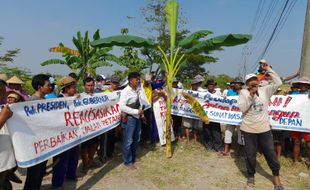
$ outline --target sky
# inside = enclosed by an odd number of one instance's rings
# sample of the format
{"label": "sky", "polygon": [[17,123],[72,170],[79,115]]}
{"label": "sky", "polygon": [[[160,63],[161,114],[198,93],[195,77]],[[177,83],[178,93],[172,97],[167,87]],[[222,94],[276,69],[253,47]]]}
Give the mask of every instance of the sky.
{"label": "sky", "polygon": [[[5,50],[17,48],[21,49],[21,53],[17,57],[12,65],[30,69],[33,74],[44,72],[65,75],[71,71],[65,65],[39,66],[44,61],[51,58],[61,58],[60,54],[48,52],[48,48],[56,46],[61,42],[67,46],[73,48],[72,38],[78,30],[83,33],[88,30],[91,35],[99,28],[102,36],[120,35],[120,28],[128,27],[130,34],[148,37],[147,27],[142,18],[140,8],[147,6],[147,0],[48,0],[0,0],[0,36],[5,38],[0,48],[0,55],[4,54]],[[258,56],[262,51],[257,48],[250,52],[255,45],[267,41],[268,35],[255,42],[255,37],[260,35],[254,31],[264,31],[257,20],[256,28],[252,28],[259,0],[179,0],[182,13],[188,22],[184,27],[192,32],[204,29],[215,32],[210,37],[231,33],[254,34],[253,41],[247,44],[250,50],[246,60],[246,68],[251,68],[257,61]],[[299,68],[307,0],[297,0],[284,26],[264,58],[265,58],[282,77],[295,73]],[[244,45],[233,47],[228,47],[221,51],[215,52],[211,55],[219,58],[218,63],[206,64],[205,68],[213,75],[226,74],[233,77],[238,75],[240,68],[243,63],[242,53]],[[96,71],[101,74],[110,75],[115,69],[123,69],[117,65],[110,68],[102,68]],[[262,12],[268,9],[267,3]],[[263,12],[261,18],[263,22]],[[271,18],[270,22],[274,22]]]}

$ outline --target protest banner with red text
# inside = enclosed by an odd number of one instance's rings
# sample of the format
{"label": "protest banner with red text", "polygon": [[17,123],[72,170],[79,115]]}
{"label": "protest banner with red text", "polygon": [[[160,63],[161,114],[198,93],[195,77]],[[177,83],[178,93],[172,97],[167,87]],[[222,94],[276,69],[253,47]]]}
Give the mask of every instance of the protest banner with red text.
{"label": "protest banner with red text", "polygon": [[[299,131],[310,132],[310,119],[309,115],[310,111],[310,100],[307,95],[289,95],[285,96],[275,95],[271,97],[271,98],[268,110],[270,118],[270,122],[273,129]],[[211,94],[207,92],[200,92],[188,90],[187,92],[196,98],[200,103],[207,114],[210,121],[217,122],[225,124],[240,125],[242,121],[242,114],[238,107],[238,96],[234,96],[225,98]],[[187,102],[185,98],[181,96],[176,96],[172,104],[172,114],[188,118],[199,119],[199,118],[193,111],[191,107]]]}
{"label": "protest banner with red text", "polygon": [[73,147],[78,145],[83,142],[95,137],[109,130],[118,126],[120,122],[120,110],[118,104],[120,91],[116,92],[95,94],[94,96],[83,96],[79,98],[73,97],[51,99],[35,101],[25,102],[12,105],[11,108],[14,114],[12,118],[8,120],[7,124],[12,140],[16,159],[19,167],[28,167],[44,161]]}

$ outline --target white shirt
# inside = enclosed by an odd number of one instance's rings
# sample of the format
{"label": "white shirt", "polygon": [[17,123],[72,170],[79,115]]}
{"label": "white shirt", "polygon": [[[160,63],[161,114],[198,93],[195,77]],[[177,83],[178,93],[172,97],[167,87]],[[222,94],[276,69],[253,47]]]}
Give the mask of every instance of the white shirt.
{"label": "white shirt", "polygon": [[270,123],[268,113],[268,106],[271,97],[282,84],[280,77],[270,68],[268,71],[272,78],[272,83],[258,88],[258,95],[251,96],[249,91],[246,89],[241,89],[239,97],[238,102],[240,110],[243,114],[243,120],[241,126],[241,130],[250,133],[262,133],[270,130]]}
{"label": "white shirt", "polygon": [[138,109],[134,109],[126,105],[131,104],[132,104],[136,102],[138,100],[140,103],[141,106],[140,95],[140,93],[141,89],[139,88],[135,89],[137,90],[132,89],[128,84],[121,92],[121,94],[119,103],[121,111],[133,116],[138,119],[139,119],[139,111]]}
{"label": "white shirt", "polygon": [[5,124],[1,130],[0,128],[0,172],[8,170],[14,168],[16,165],[14,151],[10,135],[9,134],[6,126]]}

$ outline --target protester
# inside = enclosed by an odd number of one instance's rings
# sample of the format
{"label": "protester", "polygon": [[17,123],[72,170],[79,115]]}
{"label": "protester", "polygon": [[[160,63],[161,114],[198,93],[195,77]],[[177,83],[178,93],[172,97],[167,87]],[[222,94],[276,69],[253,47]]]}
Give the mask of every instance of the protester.
{"label": "protester", "polygon": [[[162,76],[160,75],[158,75],[155,79],[155,81],[151,83],[152,87],[152,104],[153,104],[161,97],[165,98],[166,100],[166,93],[163,89],[165,82]],[[154,144],[159,141],[157,140],[159,139],[158,132],[157,128],[156,119],[154,115],[154,112],[152,112],[152,116],[151,131],[151,144]]]}
{"label": "protester", "polygon": [[[293,139],[294,143],[293,151],[294,157],[294,163],[300,162],[298,161],[300,160],[299,158],[301,142],[302,137],[306,142],[306,144],[308,151],[308,160],[310,160],[310,133],[308,132],[302,132],[292,131],[291,130],[290,135]],[[299,88],[299,92],[295,92],[294,94],[310,94],[309,89],[310,91],[310,79],[307,77],[302,77],[297,81],[292,84],[295,85]],[[308,167],[308,170],[310,170],[310,164]]]}
{"label": "protester", "polygon": [[[173,125],[173,127],[174,133],[176,137],[179,141],[182,140],[182,117],[176,115],[172,115]],[[174,92],[175,96],[179,96],[181,95],[177,94],[179,89],[180,89],[178,83],[179,85],[179,79],[177,78],[176,77],[173,81],[172,85],[173,89],[173,94]]]}
{"label": "protester", "polygon": [[[200,120],[188,118],[183,117],[182,120],[182,125],[185,129],[185,131],[186,143],[189,144],[190,140],[190,130],[193,129],[194,135],[194,143],[197,143],[198,137],[198,129],[200,124]],[[194,91],[199,91],[198,89],[200,86],[202,81],[200,79],[196,78],[194,78],[191,83],[191,90]]]}
{"label": "protester", "polygon": [[223,94],[222,92],[223,97],[227,97],[227,94],[230,89],[233,88],[233,83],[232,82],[230,83],[226,83],[226,85],[227,85],[225,90],[223,90]]}
{"label": "protester", "polygon": [[[53,161],[56,163],[53,167],[52,186],[56,189],[63,189],[64,178],[65,179],[76,181],[81,179],[77,177],[76,172],[78,163],[79,155],[79,147],[78,145],[54,157]],[[65,76],[67,77],[62,78],[60,84],[61,89],[61,93],[58,97],[69,97],[76,96],[77,94],[77,84],[75,79],[69,76]]]}
{"label": "protester", "polygon": [[[152,122],[152,110],[151,108],[146,110],[145,109],[144,116],[141,128],[141,143],[145,145],[150,141]],[[144,80],[142,80],[142,87],[144,91],[148,101],[149,102],[151,106],[152,104],[152,91],[153,93],[151,82],[152,84],[152,75],[150,74],[145,74]]]}
{"label": "protester", "polygon": [[122,112],[122,116],[123,138],[123,158],[125,166],[129,169],[133,170],[137,169],[134,164],[136,161],[136,152],[139,139],[141,124],[140,117],[144,114],[144,110],[142,108],[141,110],[140,95],[139,88],[138,88],[140,81],[140,74],[136,72],[131,72],[128,76],[129,85],[121,91],[120,101],[119,102],[120,108]]}
{"label": "protester", "polygon": [[[230,151],[230,147],[232,143],[232,139],[233,133],[237,128],[237,133],[238,137],[237,144],[235,152],[235,155],[238,156],[240,155],[240,151],[242,144],[240,126],[232,125],[227,124],[226,127],[224,141],[224,151],[220,153],[224,156],[226,156],[228,155]],[[235,81],[231,83],[233,84],[231,89],[229,89],[227,93],[227,97],[232,96],[239,96],[239,93],[242,88],[242,87],[244,84],[242,81],[236,80]]]}
{"label": "protester", "polygon": [[243,118],[241,126],[242,135],[243,137],[245,146],[246,162],[247,172],[248,174],[247,185],[252,188],[255,184],[254,175],[255,175],[256,159],[256,153],[259,146],[266,159],[268,164],[272,171],[274,178],[274,184],[276,190],[280,190],[284,189],[283,185],[280,183],[280,179],[279,174],[280,166],[276,155],[274,150],[273,141],[268,114],[268,106],[271,97],[276,91],[282,83],[280,77],[272,70],[267,62],[261,63],[260,69],[264,71],[269,73],[272,79],[272,83],[267,85],[263,87],[259,87],[259,82],[258,77],[254,74],[250,74],[245,77],[245,81],[247,88],[241,90],[238,102],[240,110],[243,114]]}
{"label": "protester", "polygon": [[[39,190],[45,173],[47,161],[38,164],[27,168],[27,174],[25,183],[24,188],[24,190]],[[35,92],[29,99],[29,101],[40,100],[44,99],[44,96],[49,93],[50,93],[51,89],[51,86],[49,80],[49,76],[44,74],[39,74],[35,76],[34,76],[32,80],[32,87],[34,88]]]}
{"label": "protester", "polygon": [[105,91],[104,90],[109,88],[109,85],[107,85],[107,81],[105,76],[103,75],[99,75],[96,77],[95,86],[95,91],[96,93],[101,92]]}
{"label": "protester", "polygon": [[201,87],[202,83],[205,81],[204,77],[198,74],[198,76],[197,74],[194,78],[194,80],[196,80],[198,84],[198,87],[197,91],[202,92],[206,92],[207,90]]}
{"label": "protester", "polygon": [[[4,128],[3,128],[5,123],[13,114],[8,105],[4,105],[1,109],[0,114],[0,190],[4,190],[4,188],[7,188],[12,185],[10,184],[9,180],[10,174],[11,176],[14,171],[15,166],[16,168],[16,163],[15,159],[14,152],[10,136],[9,137],[8,133],[3,132]],[[0,102],[4,102],[6,98],[6,87],[7,83],[4,81],[7,79],[4,75],[0,75]]]}
{"label": "protester", "polygon": [[29,96],[27,92],[22,88],[22,84],[24,84],[24,82],[22,80],[15,76],[12,77],[6,81],[8,85],[7,87],[8,87],[7,91],[12,90],[16,90],[20,92],[23,97],[24,100],[27,101],[29,100]]}
{"label": "protester", "polygon": [[[94,156],[97,150],[99,142],[98,137],[95,137],[81,144],[81,154],[82,164],[83,166],[82,171],[85,173],[87,173],[90,168],[93,167],[98,167],[99,165],[94,162]],[[81,95],[88,95],[92,96],[94,93],[94,79],[90,77],[86,77],[83,81],[84,89],[84,93],[81,93]]]}
{"label": "protester", "polygon": [[[215,122],[211,122],[208,124],[204,124],[203,128],[204,136],[204,143],[206,147],[208,149],[216,151],[216,152],[223,151],[223,145],[222,140],[220,123]],[[222,96],[219,91],[215,91],[216,82],[213,80],[208,80],[206,84],[208,94],[209,93],[218,96]]]}
{"label": "protester", "polygon": [[[102,135],[101,134],[100,145],[100,157],[101,161],[107,160],[111,160],[113,157],[113,155],[115,147],[115,141],[116,131],[117,127],[108,131]],[[106,92],[114,92],[118,90],[119,89],[120,79],[120,78],[114,75],[112,75],[110,81],[110,88],[109,88],[103,91]]]}
{"label": "protester", "polygon": [[21,95],[18,91],[12,90],[6,93],[8,94],[7,97],[7,103],[10,104],[11,104],[24,101],[22,94]]}
{"label": "protester", "polygon": [[50,76],[49,79],[51,85],[51,89],[50,93],[49,93],[45,95],[45,99],[57,98],[58,90],[58,88],[55,82],[55,79],[54,78]]}

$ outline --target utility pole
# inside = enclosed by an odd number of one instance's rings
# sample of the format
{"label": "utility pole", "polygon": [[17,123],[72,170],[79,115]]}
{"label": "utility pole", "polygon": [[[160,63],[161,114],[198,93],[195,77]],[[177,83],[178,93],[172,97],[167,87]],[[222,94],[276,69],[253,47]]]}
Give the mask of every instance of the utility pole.
{"label": "utility pole", "polygon": [[304,29],[303,42],[301,55],[300,72],[300,77],[301,77],[305,76],[310,78],[310,22],[310,0],[307,0],[307,8],[306,12]]}
{"label": "utility pole", "polygon": [[243,61],[242,74],[243,79],[245,79],[245,77],[247,74],[247,60],[249,53],[250,55],[249,50],[249,48],[245,45],[242,52]]}

